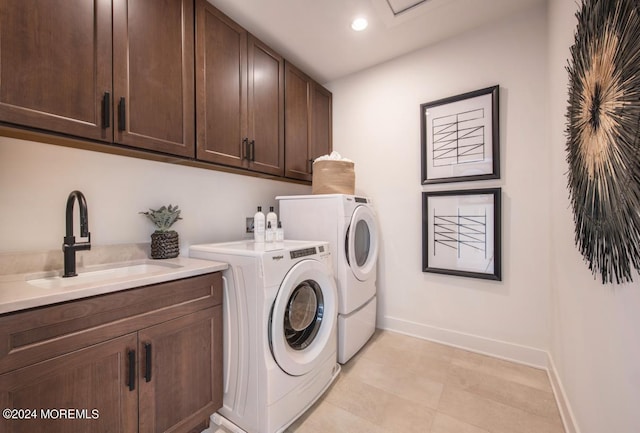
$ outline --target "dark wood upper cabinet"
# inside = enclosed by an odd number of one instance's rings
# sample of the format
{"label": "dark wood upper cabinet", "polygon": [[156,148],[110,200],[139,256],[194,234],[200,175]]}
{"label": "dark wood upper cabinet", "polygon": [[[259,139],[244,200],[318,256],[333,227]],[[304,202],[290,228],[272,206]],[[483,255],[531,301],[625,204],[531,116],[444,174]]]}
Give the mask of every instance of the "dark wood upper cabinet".
{"label": "dark wood upper cabinet", "polygon": [[114,96],[113,104],[115,124],[114,142],[155,151],[191,157],[195,155],[194,142],[194,43],[193,0],[113,0],[114,33],[113,38],[113,76]]}
{"label": "dark wood upper cabinet", "polygon": [[332,149],[332,94],[290,63],[285,62],[285,151],[285,176],[293,179],[312,180],[312,161],[319,156],[330,153]]}
{"label": "dark wood upper cabinet", "polygon": [[253,170],[274,175],[283,175],[284,151],[284,61],[281,56],[252,36],[248,32],[217,9],[204,0],[196,0],[196,55],[197,159]]}
{"label": "dark wood upper cabinet", "polygon": [[119,152],[144,155],[130,148],[159,152],[152,157],[179,156],[274,176],[306,181],[311,181],[311,159],[331,151],[331,93],[290,64],[274,51],[205,0],[0,0],[0,122],[92,140],[121,145]]}
{"label": "dark wood upper cabinet", "polygon": [[245,147],[242,142],[246,138],[247,70],[247,32],[242,28],[204,0],[197,0],[196,5],[196,51],[197,159],[238,167],[245,165]]}
{"label": "dark wood upper cabinet", "polygon": [[317,83],[312,82],[311,91],[311,111],[310,154],[312,159],[331,153],[332,149],[332,93],[328,90]]}
{"label": "dark wood upper cabinet", "polygon": [[104,111],[103,101],[110,102],[112,89],[112,24],[110,0],[32,0],[26,1],[0,0],[0,119],[5,122],[105,141],[112,141],[112,126],[109,103]]}
{"label": "dark wood upper cabinet", "polygon": [[34,0],[22,1],[0,0],[0,120],[7,122],[97,140],[115,143],[182,156],[195,156],[194,141],[193,0]]}
{"label": "dark wood upper cabinet", "polygon": [[270,48],[249,34],[248,43],[248,136],[250,143],[250,168],[265,173],[282,176],[284,172],[284,59]]}
{"label": "dark wood upper cabinet", "polygon": [[296,179],[311,180],[311,165],[309,153],[310,101],[310,79],[302,72],[287,62],[285,66],[285,140],[286,146],[285,169],[285,176]]}

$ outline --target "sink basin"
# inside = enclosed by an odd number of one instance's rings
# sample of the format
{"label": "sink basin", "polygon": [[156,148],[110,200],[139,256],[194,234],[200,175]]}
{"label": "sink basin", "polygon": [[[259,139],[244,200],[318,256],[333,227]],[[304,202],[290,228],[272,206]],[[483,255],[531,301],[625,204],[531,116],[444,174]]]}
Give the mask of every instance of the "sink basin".
{"label": "sink basin", "polygon": [[68,287],[88,284],[107,283],[113,280],[142,276],[174,270],[183,266],[171,263],[151,262],[145,262],[127,265],[119,264],[108,267],[102,267],[91,270],[79,270],[77,276],[65,278],[59,275],[43,277],[39,278],[27,279],[27,283],[37,287],[49,289],[63,288]]}

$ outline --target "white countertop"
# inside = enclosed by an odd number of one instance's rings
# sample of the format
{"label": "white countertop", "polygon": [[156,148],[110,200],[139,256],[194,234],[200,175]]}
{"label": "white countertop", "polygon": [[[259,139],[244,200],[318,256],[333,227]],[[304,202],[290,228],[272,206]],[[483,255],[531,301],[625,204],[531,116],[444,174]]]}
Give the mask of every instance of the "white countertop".
{"label": "white countertop", "polygon": [[[224,270],[228,267],[227,263],[183,257],[178,257],[173,259],[157,260],[146,259],[92,266],[85,268],[77,268],[78,277],[60,279],[61,271],[54,271],[24,274],[0,275],[0,314],[103,294],[205,274]],[[114,272],[114,269],[121,269],[126,267],[135,271],[129,274]]]}

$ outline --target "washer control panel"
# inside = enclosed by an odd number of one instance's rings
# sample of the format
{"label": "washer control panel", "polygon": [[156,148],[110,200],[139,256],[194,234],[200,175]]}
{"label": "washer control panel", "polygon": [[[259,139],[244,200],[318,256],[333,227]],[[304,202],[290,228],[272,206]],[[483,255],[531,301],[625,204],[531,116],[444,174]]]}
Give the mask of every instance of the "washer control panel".
{"label": "washer control panel", "polygon": [[303,257],[305,257],[317,254],[319,252],[324,252],[324,246],[320,246],[318,247],[313,247],[295,250],[290,251],[290,255],[291,259],[295,259]]}

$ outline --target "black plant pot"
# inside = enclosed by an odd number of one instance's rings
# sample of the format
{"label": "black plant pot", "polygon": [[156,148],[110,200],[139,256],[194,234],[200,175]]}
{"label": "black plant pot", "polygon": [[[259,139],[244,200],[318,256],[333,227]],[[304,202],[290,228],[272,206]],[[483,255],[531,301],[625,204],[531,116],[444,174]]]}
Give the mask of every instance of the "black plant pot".
{"label": "black plant pot", "polygon": [[156,259],[165,259],[174,258],[179,255],[179,234],[174,230],[163,232],[157,231],[151,234],[151,258]]}

